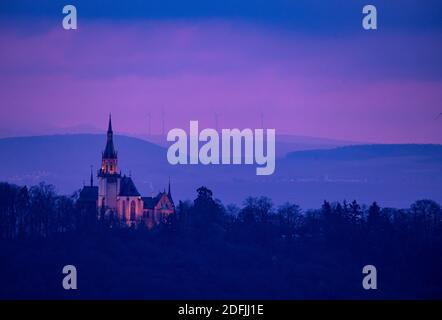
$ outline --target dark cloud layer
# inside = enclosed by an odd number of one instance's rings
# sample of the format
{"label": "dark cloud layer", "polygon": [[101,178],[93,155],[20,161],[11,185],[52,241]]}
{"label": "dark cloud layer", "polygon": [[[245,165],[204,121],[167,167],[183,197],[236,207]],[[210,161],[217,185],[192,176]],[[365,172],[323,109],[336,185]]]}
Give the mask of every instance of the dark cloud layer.
{"label": "dark cloud layer", "polygon": [[[361,28],[362,6],[369,2],[348,0],[310,1],[257,0],[189,1],[48,1],[0,0],[0,132],[48,132],[48,128],[90,125],[97,127],[105,126],[107,114],[112,111],[118,121],[119,130],[132,133],[146,133],[146,115],[151,113],[158,132],[161,108],[165,108],[168,128],[187,126],[189,120],[199,119],[203,125],[212,126],[215,111],[219,116],[221,125],[227,127],[253,127],[260,123],[260,113],[264,112],[267,125],[285,133],[374,142],[442,142],[442,127],[434,116],[441,112],[442,82],[441,1],[369,1],[377,5],[379,17],[379,30],[367,32]],[[61,8],[68,3],[76,4],[79,16],[79,30],[63,31]]]}
{"label": "dark cloud layer", "polygon": [[275,25],[315,33],[332,33],[356,30],[360,28],[362,12],[362,7],[367,4],[373,4],[377,6],[380,24],[385,29],[418,30],[442,30],[442,1],[436,0],[423,1],[419,0],[323,0],[175,0],[156,0],[152,1],[140,0],[125,1],[95,0],[78,0],[74,1],[56,0],[2,0],[0,4],[0,14],[3,19],[13,17],[58,18],[61,12],[61,8],[68,3],[76,5],[82,19],[130,20],[142,19],[238,19],[250,22]]}

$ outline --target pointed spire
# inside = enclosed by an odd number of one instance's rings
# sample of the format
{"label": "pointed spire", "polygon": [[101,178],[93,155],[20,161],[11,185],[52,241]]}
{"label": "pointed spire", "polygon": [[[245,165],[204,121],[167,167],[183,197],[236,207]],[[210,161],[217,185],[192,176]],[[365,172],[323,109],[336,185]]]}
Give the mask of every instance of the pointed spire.
{"label": "pointed spire", "polygon": [[169,176],[168,189],[168,195],[170,198],[171,194],[171,189],[170,178]]}
{"label": "pointed spire", "polygon": [[111,112],[109,115],[108,131],[108,133],[113,133],[112,130],[112,125],[111,116]]}
{"label": "pointed spire", "polygon": [[117,154],[114,147],[113,140],[113,135],[111,118],[111,114],[109,114],[109,121],[107,135],[107,140],[105,149],[102,156],[103,159],[115,159],[117,158]]}
{"label": "pointed spire", "polygon": [[90,186],[93,187],[93,167],[91,164],[90,168],[91,166],[90,182]]}

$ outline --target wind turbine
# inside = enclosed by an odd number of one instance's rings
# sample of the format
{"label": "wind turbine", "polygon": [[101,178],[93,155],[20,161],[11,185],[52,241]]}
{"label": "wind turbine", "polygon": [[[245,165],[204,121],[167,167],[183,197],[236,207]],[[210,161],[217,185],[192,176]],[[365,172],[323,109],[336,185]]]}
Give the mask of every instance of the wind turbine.
{"label": "wind turbine", "polygon": [[215,112],[214,114],[215,124],[215,129],[218,133],[219,129],[219,118],[218,113]]}
{"label": "wind turbine", "polygon": [[149,111],[147,115],[148,119],[148,136],[151,137],[151,114]]}
{"label": "wind turbine", "polygon": [[162,136],[166,135],[165,134],[165,117],[164,104],[161,109],[161,113],[162,129]]}

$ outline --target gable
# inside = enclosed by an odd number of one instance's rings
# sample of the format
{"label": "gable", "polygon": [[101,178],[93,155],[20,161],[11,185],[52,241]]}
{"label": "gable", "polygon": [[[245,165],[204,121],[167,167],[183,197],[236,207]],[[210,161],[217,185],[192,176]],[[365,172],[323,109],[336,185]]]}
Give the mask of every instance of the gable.
{"label": "gable", "polygon": [[143,197],[142,199],[144,204],[144,208],[154,210],[154,209],[159,210],[163,209],[170,210],[174,210],[174,206],[173,202],[170,198],[167,193],[163,192],[159,192],[157,196],[153,197]]}
{"label": "gable", "polygon": [[174,208],[172,201],[171,201],[166,193],[163,193],[161,197],[159,199],[156,205],[155,204],[155,209],[159,209],[173,210]]}

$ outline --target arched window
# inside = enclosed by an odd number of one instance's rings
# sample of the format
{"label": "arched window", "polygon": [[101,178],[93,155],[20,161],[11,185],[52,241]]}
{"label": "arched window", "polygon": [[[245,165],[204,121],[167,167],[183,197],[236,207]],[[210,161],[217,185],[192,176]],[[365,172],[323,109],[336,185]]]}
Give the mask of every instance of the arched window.
{"label": "arched window", "polygon": [[126,220],[126,201],[123,201],[122,204],[122,219],[125,220]]}
{"label": "arched window", "polygon": [[135,201],[131,201],[130,206],[130,219],[131,221],[135,221],[136,217],[136,208]]}

